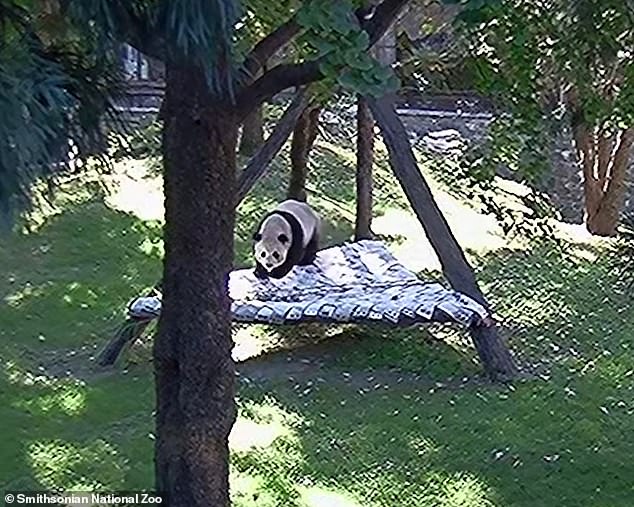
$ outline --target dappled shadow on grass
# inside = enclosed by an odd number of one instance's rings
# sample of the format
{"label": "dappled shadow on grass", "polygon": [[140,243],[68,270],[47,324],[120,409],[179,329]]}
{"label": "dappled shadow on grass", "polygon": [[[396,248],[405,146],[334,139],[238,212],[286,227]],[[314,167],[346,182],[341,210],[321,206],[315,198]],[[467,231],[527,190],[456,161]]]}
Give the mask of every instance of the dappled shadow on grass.
{"label": "dappled shadow on grass", "polygon": [[[611,289],[614,276],[599,249],[570,245],[558,252],[546,244],[523,252],[502,250],[476,259],[482,284],[509,332],[509,344],[525,363],[546,363],[549,381],[520,382],[512,390],[462,380],[480,373],[469,344],[449,345],[432,337],[445,336],[447,326],[405,329],[313,326],[267,329],[259,339],[268,346],[296,349],[289,354],[269,354],[240,365],[239,407],[241,411],[233,457],[233,487],[236,506],[323,505],[318,498],[329,498],[339,506],[566,506],[631,506],[632,451],[631,420],[634,411],[631,301]],[[3,351],[0,378],[0,417],[4,431],[0,465],[0,487],[22,489],[102,484],[110,489],[145,489],[152,485],[153,381],[147,361],[132,366],[127,356],[123,369],[77,381],[77,361],[88,361],[95,343],[102,347],[126,302],[160,277],[160,228],[92,202],[72,207],[32,235],[19,238],[0,248],[0,260],[5,268],[0,283]],[[350,199],[354,177],[353,165],[324,154],[324,164],[316,181],[342,177],[336,186],[317,187],[314,203],[328,220],[327,244],[345,240],[352,232]],[[238,223],[238,260],[250,266],[250,234],[262,212],[283,198],[287,176],[282,167],[274,169],[240,208]],[[299,347],[314,339],[317,345]]]}
{"label": "dappled shadow on grass", "polygon": [[581,369],[595,363],[610,360],[623,355],[632,355],[631,335],[634,329],[633,297],[615,289],[618,281],[609,251],[601,247],[567,243],[560,248],[548,244],[536,245],[524,251],[504,250],[478,258],[479,279],[483,281],[483,288],[503,324],[508,330],[511,348],[521,352],[525,360],[536,367],[547,364],[548,370],[558,365]]}
{"label": "dappled shadow on grass", "polygon": [[576,395],[568,394],[562,384],[536,381],[519,384],[512,392],[491,386],[462,388],[424,387],[377,378],[363,385],[333,380],[327,377],[310,379],[295,377],[283,382],[242,385],[241,400],[278,408],[302,421],[295,425],[292,439],[281,439],[265,449],[257,449],[234,456],[234,463],[239,472],[262,478],[267,495],[275,495],[278,504],[297,505],[288,494],[298,484],[346,493],[363,506],[385,505],[404,506],[435,505],[460,505],[478,507],[482,505],[517,506],[549,505],[586,506],[603,505],[628,506],[631,500],[631,477],[634,469],[629,456],[634,447],[628,432],[629,424],[625,408],[608,416],[600,410],[599,402],[617,393],[596,387],[591,377],[578,381]]}
{"label": "dappled shadow on grass", "polygon": [[[422,381],[406,376],[413,363],[406,361],[407,336],[394,341],[394,351],[402,367],[394,376],[376,368],[392,364],[390,339],[374,345],[377,355],[373,360],[363,342],[351,340],[349,346],[333,346],[335,356],[317,369],[294,369],[285,377],[246,375],[241,380],[240,402],[293,416],[289,432],[266,447],[242,451],[233,456],[237,476],[250,478],[251,496],[238,505],[256,505],[254,497],[266,499],[265,505],[304,505],[306,491],[325,491],[356,506],[514,506],[557,505],[574,507],[604,505],[631,506],[634,441],[630,429],[634,406],[634,359],[631,350],[634,327],[631,298],[612,289],[615,279],[604,250],[571,244],[558,251],[551,245],[537,245],[526,251],[502,251],[477,259],[483,285],[508,330],[510,344],[523,360],[547,362],[547,375],[517,383],[510,389],[483,384]],[[283,371],[283,360],[275,366]]]}
{"label": "dappled shadow on grass", "polygon": [[153,427],[153,387],[147,376],[109,377],[87,383],[71,378],[54,378],[38,372],[34,374],[19,367],[17,362],[4,358],[0,375],[0,416],[3,422],[3,439],[0,466],[0,488],[7,490],[75,489],[80,490],[99,488],[110,490],[147,487],[152,472],[151,457],[153,443],[148,436]]}
{"label": "dappled shadow on grass", "polygon": [[[435,337],[426,325],[398,328],[385,325],[340,325],[303,324],[290,326],[265,327],[266,343],[274,346],[263,351],[265,352],[292,351],[301,357],[320,358],[326,362],[326,367],[338,370],[357,371],[383,371],[395,369],[405,372],[420,374],[437,381],[445,381],[451,377],[470,376],[479,372],[478,366],[473,363],[471,355]],[[259,358],[263,363],[268,360],[266,355]]]}
{"label": "dappled shadow on grass", "polygon": [[0,357],[0,418],[4,429],[0,470],[0,486],[4,489],[40,490],[52,487],[85,487],[99,485],[112,489],[127,485],[146,486],[152,463],[129,459],[140,451],[150,458],[152,443],[147,436],[152,426],[152,385],[148,377],[138,382],[125,377],[95,376],[90,356],[109,339],[129,298],[157,280],[161,266],[159,242],[161,231],[158,224],[145,223],[129,215],[108,209],[101,201],[95,200],[66,207],[64,212],[51,218],[33,234],[13,236],[5,240],[0,248],[0,263],[3,267],[0,282],[0,339],[2,346]]}
{"label": "dappled shadow on grass", "polygon": [[108,209],[100,202],[89,202],[74,207],[52,218],[37,234],[11,237],[0,249],[0,263],[3,267],[0,295],[4,303],[0,308],[0,319],[3,323],[0,333],[0,339],[34,350],[78,346],[94,342],[113,324],[112,318],[121,312],[129,298],[158,279],[161,267],[160,253],[156,251],[162,231],[157,224],[145,223],[131,216]]}

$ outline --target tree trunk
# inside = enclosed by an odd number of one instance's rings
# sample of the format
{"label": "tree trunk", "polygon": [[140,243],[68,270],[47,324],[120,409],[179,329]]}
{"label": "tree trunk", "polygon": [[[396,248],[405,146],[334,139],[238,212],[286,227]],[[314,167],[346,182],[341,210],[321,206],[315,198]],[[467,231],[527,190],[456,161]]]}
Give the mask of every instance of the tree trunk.
{"label": "tree trunk", "polygon": [[[584,181],[584,196],[586,229],[592,234],[602,236],[612,236],[616,235],[622,209],[624,204],[626,189],[626,178],[632,147],[634,143],[634,127],[622,130],[616,134],[606,132],[602,129],[595,130],[591,128],[582,121],[577,121],[573,126],[575,144],[582,169]],[[578,112],[575,118],[582,118]]]}
{"label": "tree trunk", "polygon": [[287,108],[272,132],[257,153],[250,159],[245,168],[241,173],[239,179],[237,197],[237,205],[241,202],[258,179],[262,176],[273,159],[280,150],[288,138],[296,123],[299,117],[305,108],[308,102],[305,89],[300,89],[295,95],[292,102]]}
{"label": "tree trunk", "polygon": [[366,101],[360,96],[357,102],[357,156],[356,179],[356,210],[355,233],[355,241],[363,239],[371,239],[373,235],[371,230],[372,212],[372,195],[373,183],[372,179],[374,138],[374,123],[371,112]]}
{"label": "tree trunk", "polygon": [[308,107],[299,118],[294,129],[293,134],[290,153],[291,167],[291,172],[289,185],[287,195],[288,199],[294,199],[305,202],[307,198],[305,187],[307,174],[307,169],[309,154],[318,132],[318,126],[319,116],[321,111],[321,107]]}
{"label": "tree trunk", "polygon": [[158,331],[153,348],[157,403],[155,465],[157,489],[167,494],[170,507],[223,507],[229,505],[228,464],[228,437],[236,416],[234,396],[234,365],[231,357],[232,341],[230,326],[231,319],[227,283],[233,259],[233,234],[235,218],[235,153],[239,124],[230,111],[213,102],[203,72],[196,67],[169,62],[166,73],[165,120],[163,133],[165,201],[163,299]]}
{"label": "tree trunk", "polygon": [[263,108],[261,104],[247,116],[243,123],[239,150],[240,154],[247,156],[252,156],[262,145],[264,141],[263,112]]}
{"label": "tree trunk", "polygon": [[[487,308],[488,304],[479,288],[473,271],[451,231],[419,169],[404,128],[393,107],[393,100],[387,96],[380,99],[366,98],[373,115],[381,130],[390,155],[390,163],[425,231],[427,237],[439,258],[445,276],[454,289],[467,295]],[[504,381],[515,377],[517,370],[509,351],[492,324],[479,323],[473,326],[470,331],[477,351],[487,373],[492,379]]]}

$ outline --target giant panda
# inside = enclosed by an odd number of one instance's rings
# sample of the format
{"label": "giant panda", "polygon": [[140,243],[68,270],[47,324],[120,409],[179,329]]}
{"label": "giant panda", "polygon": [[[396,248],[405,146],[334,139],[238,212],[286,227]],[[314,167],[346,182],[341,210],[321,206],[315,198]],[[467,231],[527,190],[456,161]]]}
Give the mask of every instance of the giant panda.
{"label": "giant panda", "polygon": [[281,203],[262,220],[253,236],[254,243],[253,248],[256,263],[255,276],[261,279],[269,277],[279,279],[288,274],[295,265],[309,265],[314,261],[319,245],[319,240],[321,220],[318,214],[306,203],[295,200],[287,200]]}

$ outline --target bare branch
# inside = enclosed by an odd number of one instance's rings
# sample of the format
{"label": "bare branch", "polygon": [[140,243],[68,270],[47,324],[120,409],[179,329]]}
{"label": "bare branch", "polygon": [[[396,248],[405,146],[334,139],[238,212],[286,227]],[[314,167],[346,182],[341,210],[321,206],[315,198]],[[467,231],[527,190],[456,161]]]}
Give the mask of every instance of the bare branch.
{"label": "bare branch", "polygon": [[315,81],[322,77],[319,67],[319,61],[312,61],[300,64],[291,64],[279,65],[267,72],[250,86],[242,90],[237,97],[237,106],[240,121],[247,116],[253,109],[280,91],[293,87],[299,87]]}
{"label": "bare branch", "polygon": [[305,89],[300,89],[297,93],[272,132],[265,142],[256,153],[249,161],[239,177],[237,203],[240,203],[257,180],[265,171],[268,166],[284,144],[292,131],[299,117],[308,105],[308,98]]}
{"label": "bare branch", "polygon": [[597,156],[596,157],[595,163],[597,167],[597,172],[598,180],[601,186],[604,186],[608,172],[611,154],[614,150],[615,136],[607,132],[603,127],[599,129],[598,138]]}
{"label": "bare branch", "polygon": [[296,15],[291,18],[257,43],[247,57],[242,70],[246,78],[244,82],[248,83],[252,82],[257,74],[267,63],[272,56],[280,49],[293,39],[299,32],[301,27],[296,21]]}

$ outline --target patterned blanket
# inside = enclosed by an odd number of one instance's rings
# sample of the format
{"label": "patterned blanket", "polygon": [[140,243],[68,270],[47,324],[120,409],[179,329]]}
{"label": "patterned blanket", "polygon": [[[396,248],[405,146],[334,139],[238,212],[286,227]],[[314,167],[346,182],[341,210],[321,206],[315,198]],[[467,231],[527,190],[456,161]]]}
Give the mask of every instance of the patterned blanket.
{"label": "patterned blanket", "polygon": [[[296,266],[285,278],[260,280],[255,277],[252,269],[237,270],[230,273],[229,292],[232,302],[233,319],[238,322],[280,324],[300,322],[382,322],[394,325],[408,325],[429,321],[456,322],[469,326],[489,316],[487,310],[467,296],[445,288],[437,283],[426,283],[401,265],[381,242],[365,240],[320,251],[314,264],[309,266]],[[129,315],[137,319],[151,319],[159,316],[161,304],[160,296],[136,298],[128,307]]]}

